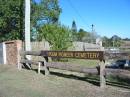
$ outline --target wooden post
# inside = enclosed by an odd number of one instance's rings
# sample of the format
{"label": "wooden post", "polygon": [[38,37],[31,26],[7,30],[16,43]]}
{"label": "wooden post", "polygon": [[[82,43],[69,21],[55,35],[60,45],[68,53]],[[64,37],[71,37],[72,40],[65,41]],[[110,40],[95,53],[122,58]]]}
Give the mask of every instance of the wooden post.
{"label": "wooden post", "polygon": [[38,62],[38,74],[40,74],[40,73],[41,67],[40,69],[41,65],[41,62]]}
{"label": "wooden post", "polygon": [[17,40],[16,39],[15,44],[17,48],[16,47],[17,53],[17,64],[18,70],[21,70],[22,68],[22,64],[20,62],[22,58],[20,54],[20,52],[22,48],[22,41],[21,40]]}
{"label": "wooden post", "polygon": [[22,65],[19,61],[18,66],[18,70],[21,70],[22,69]]}
{"label": "wooden post", "polygon": [[100,61],[100,87],[103,88],[106,86],[105,73],[105,63],[102,61]]}
{"label": "wooden post", "polygon": [[50,74],[49,69],[47,66],[46,61],[45,59],[44,62],[44,66],[45,74],[46,76]]}
{"label": "wooden post", "polygon": [[21,56],[19,54],[18,57],[17,64],[18,70],[21,70],[22,66],[22,64],[20,62]]}

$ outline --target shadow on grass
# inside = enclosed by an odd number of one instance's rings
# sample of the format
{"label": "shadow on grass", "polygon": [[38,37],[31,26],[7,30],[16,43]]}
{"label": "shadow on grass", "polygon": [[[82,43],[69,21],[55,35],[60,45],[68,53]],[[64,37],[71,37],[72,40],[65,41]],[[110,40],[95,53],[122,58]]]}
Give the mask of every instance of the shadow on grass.
{"label": "shadow on grass", "polygon": [[[66,78],[78,80],[85,81],[97,86],[101,85],[99,84],[99,80],[96,79],[88,76],[82,77],[76,75],[70,74],[65,74],[57,72],[50,71],[50,74],[53,75]],[[45,71],[43,70],[41,70],[40,73],[43,73],[41,74],[45,75]],[[34,71],[37,73],[38,73],[38,70],[36,69],[31,69]],[[97,76],[98,76],[98,75],[97,74]]]}
{"label": "shadow on grass", "polygon": [[76,75],[70,74],[65,74],[56,72],[52,72],[51,70],[50,74],[53,75],[66,78],[78,80],[85,81],[97,86],[101,85],[99,84],[99,80],[95,79],[97,78],[87,77],[89,76],[81,77]]}
{"label": "shadow on grass", "polygon": [[[45,71],[43,70],[41,70],[40,73],[44,75],[45,75]],[[38,73],[38,69],[30,69],[32,70],[37,73]]]}
{"label": "shadow on grass", "polygon": [[107,79],[107,84],[110,85],[114,86],[121,87],[125,88],[130,89],[130,78],[124,78],[117,76],[108,76]]}
{"label": "shadow on grass", "polygon": [[[90,75],[88,74],[84,76],[86,77],[81,77],[76,75],[70,74],[66,74],[55,72],[50,72],[52,76],[53,75],[54,75],[67,78],[72,79],[78,80],[85,81],[97,86],[100,86],[100,82],[99,75]],[[116,81],[109,80],[108,81],[109,77],[106,82],[107,82],[107,85],[109,85],[123,88],[130,89],[130,78],[129,80],[127,79],[116,78],[115,77]]]}
{"label": "shadow on grass", "polygon": [[[98,86],[100,86],[100,82],[99,75],[85,74],[85,77],[81,77],[76,75],[71,74],[67,74],[51,71],[50,70],[50,74],[53,75],[66,78],[72,79],[79,80],[91,83],[92,84]],[[106,79],[107,85],[109,85],[123,88],[130,89],[130,79],[126,79],[125,77],[125,79],[117,76],[107,76]],[[41,72],[44,76],[45,75],[45,71],[43,70],[41,70]],[[38,70],[36,69],[31,69],[34,71],[37,73],[38,73]]]}
{"label": "shadow on grass", "polygon": [[130,85],[128,85],[116,82],[108,81],[107,80],[107,85],[114,86],[122,88],[130,89]]}

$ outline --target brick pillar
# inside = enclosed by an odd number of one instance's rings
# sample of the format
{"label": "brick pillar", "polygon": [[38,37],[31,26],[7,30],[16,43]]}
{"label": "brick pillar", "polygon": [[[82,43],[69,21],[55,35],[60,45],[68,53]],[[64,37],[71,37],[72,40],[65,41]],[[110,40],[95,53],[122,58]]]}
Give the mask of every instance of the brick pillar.
{"label": "brick pillar", "polygon": [[6,48],[6,58],[7,64],[12,65],[17,65],[20,59],[20,55],[19,52],[22,48],[22,41],[18,40],[13,40],[15,41],[9,41],[5,42]]}

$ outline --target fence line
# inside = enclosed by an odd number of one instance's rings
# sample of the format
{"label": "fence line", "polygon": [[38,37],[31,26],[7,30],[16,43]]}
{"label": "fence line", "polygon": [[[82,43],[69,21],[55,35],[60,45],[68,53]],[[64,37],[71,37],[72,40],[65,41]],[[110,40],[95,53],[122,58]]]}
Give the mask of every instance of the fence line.
{"label": "fence line", "polygon": [[[73,42],[72,45],[73,46],[69,48],[69,50],[76,51],[103,51],[104,49],[105,48],[97,44],[88,43],[82,42]],[[31,45],[32,51],[43,50],[50,50],[50,46],[48,42],[46,41],[42,41],[40,42],[31,42]],[[23,43],[23,51],[24,49],[24,41]]]}

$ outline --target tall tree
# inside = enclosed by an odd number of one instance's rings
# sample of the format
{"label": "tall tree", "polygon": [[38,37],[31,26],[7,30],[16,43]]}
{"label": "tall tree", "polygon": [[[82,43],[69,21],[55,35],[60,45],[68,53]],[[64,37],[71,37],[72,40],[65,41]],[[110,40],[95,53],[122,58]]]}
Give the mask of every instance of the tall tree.
{"label": "tall tree", "polygon": [[23,20],[24,16],[23,9],[24,0],[0,0],[0,6],[1,4],[0,9],[0,41],[15,39],[23,39]]}
{"label": "tall tree", "polygon": [[71,30],[72,30],[72,33],[73,41],[77,41],[78,40],[77,37],[77,28],[76,23],[73,19]]}
{"label": "tall tree", "polygon": [[103,38],[102,36],[103,43],[103,47],[111,47],[112,46],[112,42],[111,39],[107,38],[109,37],[104,36]]}
{"label": "tall tree", "polygon": [[114,48],[115,47],[120,47],[121,43],[122,43],[122,39],[118,36],[117,35],[113,35],[111,38],[111,40]]}
{"label": "tall tree", "polygon": [[36,3],[35,1],[32,1],[32,10],[31,15],[32,13],[31,22],[32,20],[31,24],[32,22],[32,27],[35,27],[36,28],[40,26],[38,25],[47,24],[45,23],[50,24],[58,23],[60,12],[61,14],[61,9],[59,5],[59,0],[40,0],[40,3]]}
{"label": "tall tree", "polygon": [[[37,31],[39,27],[45,24],[54,24],[58,23],[60,12],[61,14],[61,9],[59,5],[59,0],[40,0],[40,2],[38,3],[34,2],[36,1],[34,0],[30,3],[32,4],[31,17],[31,28],[33,29],[31,29],[33,40],[35,40],[37,39],[36,35],[38,34],[38,31]],[[35,39],[34,38],[35,36]]]}
{"label": "tall tree", "polygon": [[77,26],[75,21],[73,19],[72,26],[72,30],[73,32],[77,32]]}
{"label": "tall tree", "polygon": [[84,41],[89,42],[90,33],[84,30],[85,29],[80,29],[78,33],[77,32],[77,37],[78,41]]}
{"label": "tall tree", "polygon": [[120,46],[123,42],[121,38],[119,36],[115,35],[114,35],[110,38],[109,38],[105,36],[102,38],[103,42],[103,46],[106,47],[120,47]]}
{"label": "tall tree", "polygon": [[[15,39],[24,39],[24,0],[0,0],[0,41],[10,40]],[[38,3],[34,2],[37,0],[31,0],[31,29],[34,33],[36,32],[32,30],[35,28],[35,29],[39,27],[39,24],[47,23],[49,24],[53,23],[57,23],[59,18],[60,12],[61,14],[61,8],[59,6],[59,1],[57,0],[39,0],[42,2]]]}

